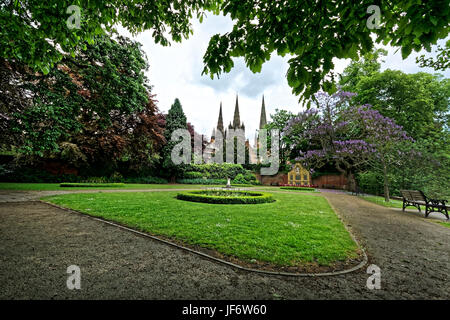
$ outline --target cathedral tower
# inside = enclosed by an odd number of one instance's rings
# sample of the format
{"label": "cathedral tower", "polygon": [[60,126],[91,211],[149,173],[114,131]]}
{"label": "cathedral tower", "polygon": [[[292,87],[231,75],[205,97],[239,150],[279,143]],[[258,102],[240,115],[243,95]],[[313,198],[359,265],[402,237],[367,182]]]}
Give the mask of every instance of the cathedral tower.
{"label": "cathedral tower", "polygon": [[263,94],[262,101],[262,105],[261,109],[260,120],[259,129],[263,129],[267,123],[266,114],[265,105],[264,96]]}

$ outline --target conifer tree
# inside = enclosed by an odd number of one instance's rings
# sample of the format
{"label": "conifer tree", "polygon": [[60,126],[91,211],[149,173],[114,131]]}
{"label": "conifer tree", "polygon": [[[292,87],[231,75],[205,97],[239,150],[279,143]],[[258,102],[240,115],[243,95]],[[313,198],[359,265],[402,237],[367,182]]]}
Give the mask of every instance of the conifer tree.
{"label": "conifer tree", "polygon": [[178,141],[171,141],[172,134],[175,130],[180,129],[187,129],[187,120],[186,116],[183,111],[182,106],[178,98],[176,98],[169,111],[166,117],[166,123],[164,135],[167,142],[163,149],[162,155],[163,157],[163,167],[166,171],[166,175],[171,177],[172,182],[178,174],[183,171],[183,164],[176,165],[172,161],[171,156],[172,150]]}

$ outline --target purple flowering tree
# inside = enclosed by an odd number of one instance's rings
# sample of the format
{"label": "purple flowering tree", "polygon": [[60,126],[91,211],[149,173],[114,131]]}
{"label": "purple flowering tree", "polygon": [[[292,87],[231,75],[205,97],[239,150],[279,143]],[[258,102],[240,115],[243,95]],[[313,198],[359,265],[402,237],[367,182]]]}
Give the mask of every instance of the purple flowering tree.
{"label": "purple flowering tree", "polygon": [[391,119],[383,116],[369,105],[357,106],[351,105],[350,100],[354,93],[340,91],[332,95],[322,92],[317,93],[316,97],[318,102],[317,107],[302,112],[288,123],[284,130],[284,134],[290,135],[294,142],[294,148],[300,146],[300,150],[296,160],[301,161],[304,166],[310,169],[319,168],[326,164],[333,164],[339,172],[345,174],[348,179],[351,191],[356,189],[354,174],[359,168],[368,167],[380,170],[384,177],[385,200],[389,202],[389,185],[388,172],[390,167],[400,160],[402,155],[398,153],[398,145],[406,141],[411,141],[402,128]]}

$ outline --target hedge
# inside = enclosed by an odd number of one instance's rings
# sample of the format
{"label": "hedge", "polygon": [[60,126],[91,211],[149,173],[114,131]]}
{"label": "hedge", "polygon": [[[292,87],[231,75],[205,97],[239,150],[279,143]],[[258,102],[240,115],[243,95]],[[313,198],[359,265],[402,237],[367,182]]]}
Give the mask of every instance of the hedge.
{"label": "hedge", "polygon": [[167,184],[168,182],[168,180],[162,178],[156,177],[148,176],[146,177],[133,177],[125,178],[123,181],[126,183],[149,184]]}
{"label": "hedge", "polygon": [[290,190],[305,191],[315,191],[315,188],[305,187],[280,187],[280,189]]}
{"label": "hedge", "polygon": [[[196,191],[192,191],[180,193],[177,194],[177,199],[194,202],[198,202],[216,204],[258,204],[263,203],[274,202],[272,194],[260,192],[239,191],[223,190],[198,190]],[[231,196],[234,194],[239,196]]]}
{"label": "hedge", "polygon": [[126,185],[123,183],[62,183],[61,182],[60,187],[122,187]]}
{"label": "hedge", "polygon": [[183,178],[188,179],[201,179],[205,176],[206,178],[206,175],[201,172],[192,171],[188,171],[183,174]]}
{"label": "hedge", "polygon": [[185,176],[191,174],[191,172],[196,172],[201,173],[202,177],[205,177],[209,179],[228,179],[226,178],[234,179],[239,173],[244,175],[249,172],[243,168],[241,164],[236,164],[224,163],[220,164],[214,163],[208,164],[188,164],[182,178],[194,178],[195,177]]}
{"label": "hedge", "polygon": [[226,185],[227,181],[226,179],[179,179],[178,178],[177,183],[184,184],[194,184],[213,185]]}

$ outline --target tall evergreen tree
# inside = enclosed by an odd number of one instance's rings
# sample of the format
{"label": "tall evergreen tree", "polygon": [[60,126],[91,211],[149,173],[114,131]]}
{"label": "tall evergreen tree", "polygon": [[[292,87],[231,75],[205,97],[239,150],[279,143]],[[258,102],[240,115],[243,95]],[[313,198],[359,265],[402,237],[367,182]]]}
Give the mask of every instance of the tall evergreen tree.
{"label": "tall evergreen tree", "polygon": [[163,167],[166,171],[166,175],[171,177],[172,181],[183,169],[184,165],[182,164],[177,165],[172,162],[171,155],[172,151],[175,145],[179,143],[179,141],[172,141],[171,138],[174,131],[178,129],[188,129],[186,116],[183,111],[182,106],[178,98],[176,98],[169,111],[166,117],[166,123],[164,135],[167,142],[163,149]]}

